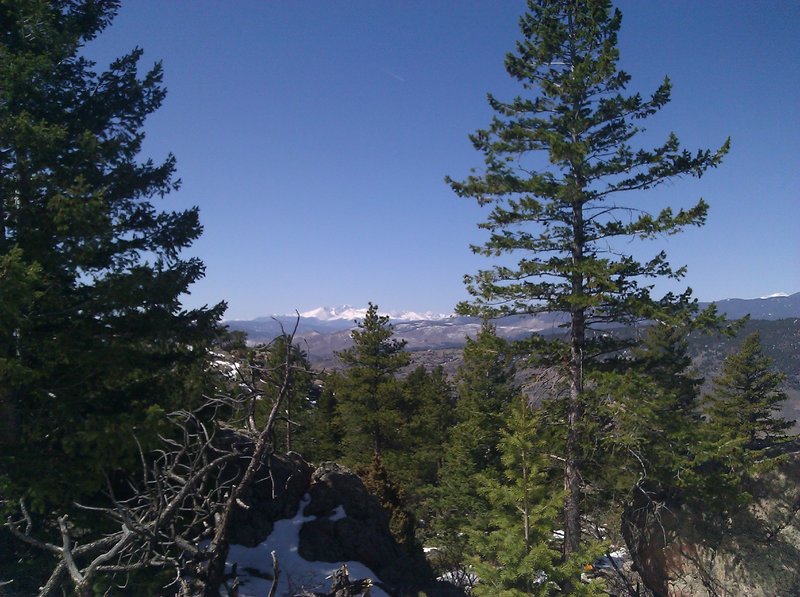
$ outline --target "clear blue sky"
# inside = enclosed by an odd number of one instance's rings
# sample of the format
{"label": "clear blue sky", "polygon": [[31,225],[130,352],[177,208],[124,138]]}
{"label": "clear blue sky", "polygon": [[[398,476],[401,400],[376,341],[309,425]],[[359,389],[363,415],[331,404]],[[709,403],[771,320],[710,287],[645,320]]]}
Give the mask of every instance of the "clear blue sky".
{"label": "clear blue sky", "polygon": [[[472,255],[467,245],[481,241],[482,209],[454,195],[442,179],[447,174],[459,179],[483,162],[466,137],[491,121],[486,92],[506,99],[521,91],[503,70],[503,58],[519,36],[517,21],[525,6],[523,0],[278,0],[196,1],[127,0],[112,26],[87,48],[100,65],[138,45],[145,49],[145,64],[163,59],[168,96],[164,106],[147,121],[145,155],[160,159],[171,151],[177,156],[182,189],[158,205],[167,210],[199,205],[205,233],[189,252],[203,258],[208,272],[185,301],[188,307],[228,300],[228,319],[301,311],[322,305],[378,303],[383,309],[449,312],[466,295],[461,278],[492,262]],[[633,76],[630,91],[652,92],[666,74],[674,81],[673,101],[646,125],[653,145],[673,129],[687,148],[718,147],[730,135],[733,147],[723,166],[700,179],[687,179],[628,200],[652,209],[693,204],[701,195],[712,205],[708,224],[644,248],[649,253],[664,245],[674,264],[688,265],[686,282],[701,300],[800,292],[800,3],[795,0],[618,1],[624,16],[620,38],[621,66]]]}

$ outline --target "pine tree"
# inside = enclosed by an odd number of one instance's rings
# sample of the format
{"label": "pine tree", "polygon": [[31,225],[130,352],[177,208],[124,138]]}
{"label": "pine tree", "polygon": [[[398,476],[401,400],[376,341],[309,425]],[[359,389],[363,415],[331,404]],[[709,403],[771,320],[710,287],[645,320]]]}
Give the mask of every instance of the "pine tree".
{"label": "pine tree", "polygon": [[490,95],[489,102],[496,115],[490,127],[471,136],[474,147],[484,154],[484,173],[471,175],[463,182],[447,179],[457,194],[493,208],[481,227],[489,232],[488,241],[472,250],[487,257],[510,255],[517,258],[465,278],[473,302],[459,305],[459,312],[489,316],[557,312],[566,314],[567,343],[550,347],[551,364],[562,364],[571,387],[565,414],[564,480],[567,490],[564,502],[565,557],[580,551],[584,462],[586,420],[592,405],[585,387],[591,380],[593,363],[631,343],[627,340],[591,330],[608,323],[629,324],[645,320],[673,321],[697,309],[689,293],[652,298],[651,278],[679,279],[685,270],[671,267],[664,252],[660,252],[643,262],[626,253],[622,243],[632,238],[650,239],[704,223],[709,206],[702,200],[688,209],[665,208],[654,215],[642,204],[625,205],[621,198],[685,175],[700,176],[709,168],[717,166],[729,147],[727,142],[717,151],[702,150],[694,154],[681,149],[677,137],[671,133],[665,143],[651,150],[633,148],[632,141],[640,131],[635,122],[655,114],[669,101],[671,84],[667,78],[649,99],[638,94],[624,95],[631,76],[617,68],[617,37],[622,15],[606,0],[528,0],[529,11],[519,20],[523,38],[506,58],[506,71],[521,84],[527,95],[504,102]]}
{"label": "pine tree", "polygon": [[0,335],[0,411],[11,417],[12,445],[3,447],[3,462],[18,491],[56,500],[98,486],[102,470],[121,464],[134,452],[133,432],[146,441],[148,421],[186,399],[190,384],[201,379],[204,355],[224,306],[185,311],[179,299],[204,272],[201,260],[179,256],[202,233],[196,208],[178,212],[159,212],[152,202],[178,187],[172,154],[161,163],[139,159],[145,118],[160,106],[165,96],[160,63],[138,76],[142,50],[136,49],[114,61],[105,72],[95,73],[95,65],[81,55],[83,45],[107,28],[118,7],[117,0],[74,1],[24,0],[1,4],[0,14],[3,31],[0,52],[0,272],[4,314]]}
{"label": "pine tree", "polygon": [[765,469],[776,462],[776,457],[780,455],[780,449],[792,437],[788,432],[793,426],[793,422],[786,420],[780,416],[780,409],[788,397],[781,387],[786,377],[774,370],[772,360],[763,354],[759,332],[755,332],[746,338],[739,349],[725,359],[720,375],[713,379],[714,388],[706,400],[706,413],[709,418],[707,433],[710,444],[706,449],[710,456],[720,462],[735,484],[746,474]]}
{"label": "pine tree", "polygon": [[407,423],[402,427],[401,449],[392,455],[398,470],[403,472],[398,479],[409,492],[418,495],[428,487],[438,484],[443,465],[443,449],[454,421],[454,392],[441,365],[428,372],[424,365],[418,365],[402,382],[404,397],[403,408]]}
{"label": "pine tree", "polygon": [[315,396],[313,407],[309,409],[308,416],[305,421],[305,428],[301,434],[299,452],[310,462],[320,462],[330,460],[338,460],[341,456],[342,433],[338,418],[338,412],[335,386],[340,374],[335,373],[324,373],[320,375],[320,386]]}
{"label": "pine tree", "polygon": [[[502,475],[498,477],[482,474],[477,475],[479,490],[488,502],[489,515],[485,524],[471,525],[469,536],[476,555],[474,569],[479,581],[474,591],[476,595],[518,597],[526,595],[553,595],[562,593],[558,584],[579,573],[583,563],[593,561],[601,552],[576,554],[563,563],[557,533],[561,516],[560,505],[563,495],[557,488],[542,440],[542,409],[533,410],[524,396],[519,396],[506,418],[498,447],[502,463]],[[589,583],[574,586],[570,594],[582,595],[605,594],[599,584]]]}
{"label": "pine tree", "polygon": [[363,320],[358,323],[358,328],[352,332],[353,346],[336,354],[346,369],[338,376],[334,387],[336,394],[338,419],[342,433],[342,453],[348,463],[368,465],[375,453],[385,458],[385,453],[396,445],[399,435],[398,431],[405,423],[406,419],[403,409],[403,392],[396,375],[409,361],[404,342],[393,339],[393,330],[388,317],[379,315],[377,305],[371,303]]}
{"label": "pine tree", "polygon": [[442,573],[466,575],[465,562],[468,550],[466,528],[486,528],[490,506],[485,496],[478,491],[478,475],[485,479],[501,477],[502,469],[499,445],[503,426],[512,401],[520,392],[515,382],[516,369],[513,352],[508,342],[497,336],[495,327],[485,321],[475,338],[468,338],[463,351],[463,361],[454,378],[457,399],[454,412],[455,423],[449,433],[445,447],[439,485],[427,503],[427,518],[431,519],[430,540],[439,548],[438,557]]}
{"label": "pine tree", "polygon": [[[612,471],[607,481],[596,484],[609,489],[616,485],[617,499],[625,505],[631,497],[646,495],[654,503],[663,503],[667,498],[678,499],[680,493],[690,489],[688,481],[694,474],[695,460],[702,423],[700,411],[700,387],[703,381],[694,370],[688,352],[688,336],[693,326],[675,326],[655,322],[647,328],[642,344],[629,352],[609,361],[609,373],[598,376],[593,392],[602,397],[598,408],[608,425],[600,441],[606,447],[602,452],[607,466],[596,468],[602,472]],[[609,502],[616,499],[607,493],[601,498]],[[617,476],[616,484],[611,478]],[[628,475],[619,475],[624,470]]]}
{"label": "pine tree", "polygon": [[475,339],[468,338],[463,353],[463,362],[455,377],[457,397],[455,412],[456,423],[451,432],[445,452],[441,488],[441,502],[444,513],[443,525],[456,530],[467,521],[484,513],[487,505],[478,495],[475,484],[475,474],[499,475],[501,469],[499,447],[502,427],[513,399],[519,392],[515,379],[516,370],[512,351],[508,342],[497,336],[494,326],[485,321]]}
{"label": "pine tree", "polygon": [[[257,418],[261,427],[261,420],[265,420],[272,403],[282,390],[285,396],[282,417],[283,434],[274,442],[275,448],[287,451],[297,450],[297,446],[293,444],[293,438],[298,434],[302,435],[304,427],[310,414],[311,405],[310,400],[314,393],[313,376],[307,353],[297,344],[289,344],[290,339],[286,334],[276,338],[264,349],[260,359],[260,365],[266,401],[261,401]],[[288,355],[286,346],[291,346]]]}

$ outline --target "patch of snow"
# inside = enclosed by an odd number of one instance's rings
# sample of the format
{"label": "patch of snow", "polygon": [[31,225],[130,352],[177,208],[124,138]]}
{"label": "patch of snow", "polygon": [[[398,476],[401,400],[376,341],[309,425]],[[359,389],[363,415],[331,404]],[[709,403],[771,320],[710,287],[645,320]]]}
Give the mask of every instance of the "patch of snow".
{"label": "patch of snow", "polygon": [[347,517],[347,515],[342,504],[334,510],[333,514],[327,518],[331,521],[336,521]]}
{"label": "patch of snow", "polygon": [[625,548],[621,548],[606,555],[602,557],[595,562],[594,566],[600,569],[621,568],[628,559],[628,553]]}
{"label": "patch of snow", "polygon": [[240,367],[238,363],[234,363],[223,359],[216,359],[211,362],[211,365],[217,369],[222,375],[230,379],[234,379],[240,377]]}
{"label": "patch of snow", "polygon": [[[300,504],[295,518],[276,521],[271,534],[264,542],[253,548],[249,548],[239,545],[230,545],[227,564],[231,569],[235,562],[240,582],[238,597],[262,597],[268,594],[272,583],[272,551],[276,553],[279,571],[276,597],[284,597],[303,591],[326,591],[330,589],[332,574],[346,564],[348,568],[350,579],[371,578],[374,584],[382,581],[368,568],[360,562],[310,562],[301,557],[298,552],[300,529],[304,523],[316,520],[315,516],[303,516],[303,511],[310,501],[310,496],[306,494]],[[333,521],[347,516],[343,507],[339,506],[328,518]],[[386,592],[374,585],[370,590],[371,597],[389,597]]]}
{"label": "patch of snow", "polygon": [[777,292],[766,296],[758,297],[761,299],[778,298],[782,298],[790,296],[788,293],[782,292]]}
{"label": "patch of snow", "polygon": [[339,307],[319,307],[299,314],[303,318],[314,318],[321,321],[344,320],[353,320],[363,318],[366,314],[367,308],[354,308],[349,305],[344,305]]}
{"label": "patch of snow", "polygon": [[449,583],[462,589],[468,589],[474,587],[479,582],[479,578],[473,573],[466,569],[461,569],[457,570],[449,571],[437,578],[437,580]]}

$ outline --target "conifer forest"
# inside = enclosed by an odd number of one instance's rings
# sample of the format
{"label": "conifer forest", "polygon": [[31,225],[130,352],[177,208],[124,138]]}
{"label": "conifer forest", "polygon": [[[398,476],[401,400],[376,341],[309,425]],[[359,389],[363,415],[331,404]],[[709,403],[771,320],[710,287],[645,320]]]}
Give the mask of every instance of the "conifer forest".
{"label": "conifer forest", "polygon": [[[651,200],[650,190],[725,167],[730,141],[709,138],[710,147],[685,147],[674,132],[654,142],[643,130],[671,100],[672,80],[642,91],[618,65],[622,13],[608,0],[527,0],[503,67],[519,90],[515,97],[487,96],[493,116],[469,134],[476,166],[468,172],[441,172],[453,194],[453,211],[466,202],[485,208],[471,249],[484,266],[464,277],[469,299],[455,306],[457,314],[481,322],[479,332],[465,339],[455,371],[419,363],[375,303],[354,323],[349,347],[335,352],[336,368],[315,368],[291,324],[270,342],[256,343],[222,324],[226,303],[186,310],[180,297],[205,274],[201,257],[184,256],[203,231],[198,208],[169,211],[169,194],[180,186],[175,156],[157,162],[142,153],[146,118],[160,108],[167,89],[160,63],[145,68],[138,47],[100,71],[80,50],[112,24],[119,0],[10,0],[0,6],[0,595],[205,595],[350,595],[519,597],[529,595],[800,595],[800,463],[795,422],[785,418],[786,378],[766,352],[759,332],[698,302],[690,290],[657,294],[657,281],[681,281],[687,272],[647,242],[705,225],[710,205],[703,200],[681,208]],[[309,561],[354,562],[315,586],[301,583],[287,556],[265,549],[261,573],[233,563],[243,546],[254,549],[290,519],[307,521],[299,532],[300,556]],[[558,313],[557,333],[509,339],[497,334],[497,321]],[[728,338],[721,366],[710,375],[690,357],[689,344],[699,338]],[[354,531],[356,518],[370,531]]]}

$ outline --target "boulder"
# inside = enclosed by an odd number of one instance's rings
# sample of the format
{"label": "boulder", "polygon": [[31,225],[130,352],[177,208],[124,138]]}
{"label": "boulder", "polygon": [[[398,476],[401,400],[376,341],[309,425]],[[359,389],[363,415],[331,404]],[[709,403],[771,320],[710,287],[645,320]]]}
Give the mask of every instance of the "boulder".
{"label": "boulder", "polygon": [[302,514],[318,518],[304,524],[299,533],[299,555],[308,560],[332,562],[341,561],[358,561],[369,567],[381,580],[386,591],[397,596],[425,595],[429,597],[464,596],[463,591],[448,583],[436,581],[430,567],[419,546],[402,547],[390,533],[389,517],[377,497],[369,493],[360,477],[348,469],[337,464],[328,462],[321,465],[313,472],[308,492],[310,501]]}
{"label": "boulder", "polygon": [[748,489],[754,499],[749,507],[741,509],[725,521],[712,521],[699,506],[674,506],[664,511],[659,520],[633,520],[637,536],[627,532],[626,541],[638,565],[638,570],[644,582],[656,597],[677,597],[732,596],[766,597],[780,595],[800,595],[800,457],[795,453],[790,460],[771,473],[762,475],[751,481]]}
{"label": "boulder", "polygon": [[[255,482],[243,493],[241,501],[247,508],[235,508],[233,516],[229,543],[250,547],[254,547],[264,541],[272,531],[276,520],[293,517],[297,513],[298,505],[308,488],[311,476],[312,469],[298,453],[291,452],[287,454],[271,454],[257,472]],[[237,447],[245,453],[252,450],[252,445],[249,440],[239,436]],[[241,474],[241,470],[224,469],[220,475]]]}
{"label": "boulder", "polygon": [[[405,547],[397,543],[390,530],[389,517],[376,496],[370,494],[359,476],[347,468],[331,462],[324,463],[314,470],[297,454],[273,455],[258,473],[257,481],[242,500],[247,507],[236,509],[231,529],[230,544],[252,549],[265,542],[274,529],[276,521],[295,517],[301,503],[306,503],[301,515],[306,519],[300,528],[297,554],[308,562],[360,562],[369,568],[381,582],[381,586],[390,594],[398,597],[421,594],[433,597],[456,595],[463,597],[464,593],[447,583],[437,582],[419,546]],[[238,436],[226,439],[236,442],[238,450],[248,452],[247,441]],[[221,472],[224,476],[237,474],[233,467]]]}
{"label": "boulder", "polygon": [[[313,561],[359,561],[366,565],[382,578],[386,569],[394,565],[402,556],[400,548],[389,531],[389,519],[376,497],[369,494],[360,478],[350,470],[334,463],[324,463],[312,473],[309,490],[310,502],[303,511],[305,516],[318,516],[316,520],[304,524],[300,532],[299,554],[304,558]],[[333,515],[339,507],[342,515]]]}

